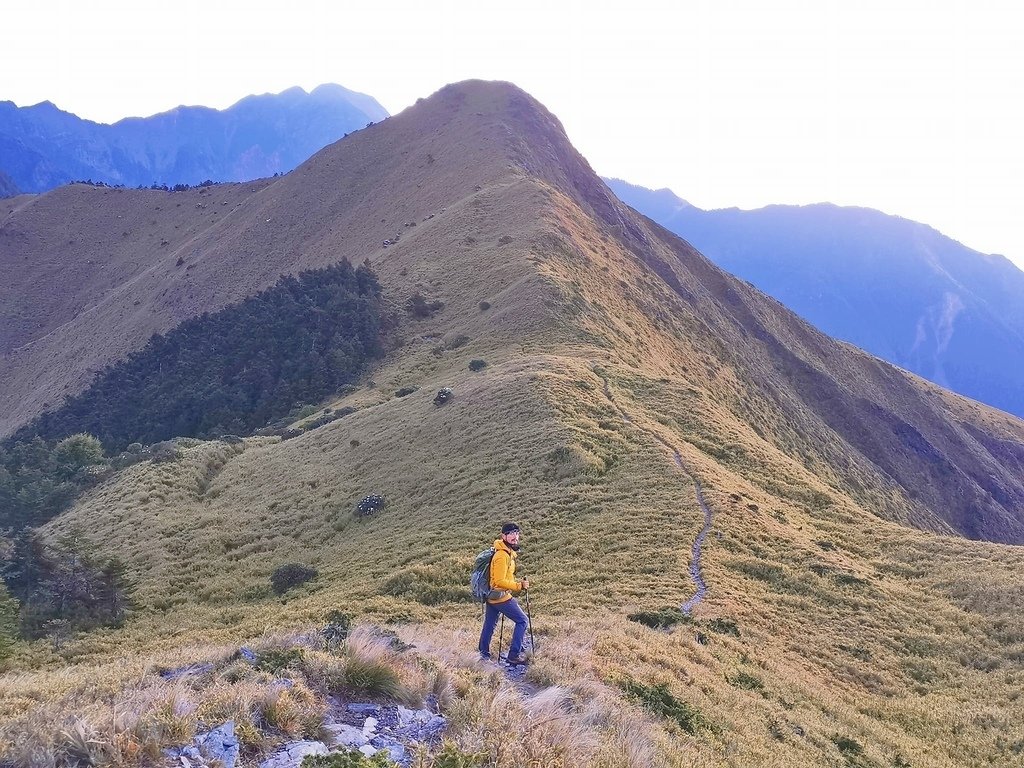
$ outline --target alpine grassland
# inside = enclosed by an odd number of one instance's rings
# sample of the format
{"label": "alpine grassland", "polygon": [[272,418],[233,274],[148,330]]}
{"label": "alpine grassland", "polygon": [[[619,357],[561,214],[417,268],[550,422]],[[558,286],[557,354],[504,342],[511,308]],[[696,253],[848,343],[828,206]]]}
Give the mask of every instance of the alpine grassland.
{"label": "alpine grassland", "polygon": [[[507,126],[549,124],[519,103],[500,114],[494,137],[510,144],[489,181],[481,176],[442,208],[409,198],[373,213],[410,223],[398,241],[367,253],[397,320],[382,356],[350,386],[303,409],[285,433],[228,440],[177,439],[175,455],[118,469],[39,530],[49,539],[83,530],[99,554],[118,558],[133,584],[131,610],[122,626],[16,643],[0,683],[0,733],[6,760],[20,766],[151,764],[201,730],[233,718],[248,765],[288,739],[319,736],[325,714],[336,700],[435,701],[450,723],[442,744],[421,747],[412,765],[527,767],[853,766],[935,768],[1024,764],[1024,549],[958,535],[957,520],[913,495],[919,464],[857,450],[836,424],[817,417],[788,377],[817,382],[791,360],[773,367],[770,342],[755,343],[744,313],[757,315],[762,340],[784,336],[795,350],[825,346],[831,370],[868,375],[882,364],[852,348],[828,342],[779,307],[717,271],[636,215],[611,224],[592,196],[567,194],[561,170],[540,173],[541,162]],[[476,659],[482,608],[468,597],[472,563],[509,519],[524,531],[517,574],[529,576],[534,658],[521,681]],[[900,389],[878,395],[894,409],[913,392],[958,423],[981,424],[1007,442],[1024,441],[1020,422],[905,377]],[[693,594],[692,547],[705,522],[695,491],[698,481],[713,518],[700,554],[707,594],[688,615],[679,609]],[[519,92],[476,84],[459,91],[458,114],[491,113]],[[415,161],[438,175],[465,146],[430,145],[430,160]],[[353,617],[353,630],[335,643],[320,630],[339,612]],[[404,309],[413,294],[444,305],[422,316]],[[285,565],[299,575],[278,589],[271,577]],[[356,508],[370,494],[385,498],[367,515]],[[160,674],[190,665],[203,671],[170,679]],[[263,661],[253,665],[237,657],[243,645]]]}

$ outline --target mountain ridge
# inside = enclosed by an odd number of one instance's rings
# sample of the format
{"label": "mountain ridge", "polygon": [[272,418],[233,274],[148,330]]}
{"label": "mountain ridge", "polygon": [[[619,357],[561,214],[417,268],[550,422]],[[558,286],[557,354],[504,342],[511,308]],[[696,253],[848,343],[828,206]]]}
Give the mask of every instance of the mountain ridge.
{"label": "mountain ridge", "polygon": [[[74,187],[17,202],[0,225],[0,254],[24,279],[62,288],[37,270],[53,244],[50,267],[78,263],[95,287],[64,298],[66,324],[52,328],[27,305],[17,367],[1,361],[4,403],[23,404],[21,422],[42,407],[36,391],[82,386],[86,374],[140,347],[151,333],[240,298],[278,275],[343,259],[371,263],[398,322],[383,360],[351,387],[300,412],[287,435],[176,441],[170,461],[140,461],[113,473],[43,529],[51,539],[87,529],[101,554],[119,555],[136,583],[137,614],[123,627],[70,642],[54,666],[98,664],[177,648],[197,634],[219,646],[284,625],[303,627],[340,607],[394,628],[419,648],[439,649],[437,664],[466,663],[478,684],[493,687],[494,677],[472,660],[480,615],[464,598],[473,556],[506,518],[522,524],[540,647],[530,678],[586,708],[596,684],[609,687],[615,708],[646,718],[632,731],[600,725],[609,743],[630,746],[642,735],[646,751],[609,761],[621,766],[735,765],[830,766],[855,761],[936,768],[1016,760],[1022,637],[1021,550],[1013,545],[1021,516],[1024,423],[942,389],[818,331],[771,298],[719,269],[687,243],[618,202],[571,146],[551,112],[510,84],[471,82],[446,87],[410,109],[332,145],[284,178],[175,193]],[[702,502],[715,515],[700,557],[708,591],[688,622],[675,609],[694,595],[687,561],[706,520]],[[291,562],[317,568],[320,578],[282,598],[265,586],[275,567]],[[43,672],[17,678],[10,700],[30,701],[53,680]],[[674,628],[655,629],[632,618],[646,611],[677,618]],[[387,501],[367,517],[354,510],[371,493]],[[405,309],[416,294],[433,310],[422,317]],[[121,273],[107,283],[113,242]],[[71,221],[68,231],[52,231],[58,213]],[[664,718],[666,700],[686,719]],[[119,214],[135,216],[127,239]],[[451,388],[451,399],[435,404],[440,387]]]}

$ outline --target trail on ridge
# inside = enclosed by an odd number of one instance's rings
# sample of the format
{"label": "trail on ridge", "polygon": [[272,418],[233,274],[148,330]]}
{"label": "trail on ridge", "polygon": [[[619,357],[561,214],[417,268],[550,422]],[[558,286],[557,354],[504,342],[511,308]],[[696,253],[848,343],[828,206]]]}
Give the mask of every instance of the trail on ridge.
{"label": "trail on ridge", "polygon": [[[694,595],[679,607],[686,616],[690,615],[694,607],[702,602],[707,593],[708,589],[701,570],[702,547],[711,529],[712,521],[712,512],[704,498],[699,480],[692,478],[698,503],[704,514],[704,525],[692,543],[689,573],[696,587]],[[665,439],[653,431],[640,427],[646,433],[657,442],[669,450],[677,467],[682,471],[688,474],[679,451]],[[636,424],[627,412],[615,401],[607,378],[595,370],[594,372],[602,379],[604,395],[626,423]]]}

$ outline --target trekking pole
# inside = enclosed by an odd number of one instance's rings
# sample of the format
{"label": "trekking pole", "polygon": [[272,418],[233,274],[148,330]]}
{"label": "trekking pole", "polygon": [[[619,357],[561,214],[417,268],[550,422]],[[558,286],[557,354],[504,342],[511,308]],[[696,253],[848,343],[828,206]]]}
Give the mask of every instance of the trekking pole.
{"label": "trekking pole", "polygon": [[536,647],[532,625],[532,618],[530,609],[529,594],[529,590],[524,590],[526,613],[527,612],[529,632],[530,634],[531,648],[535,654],[536,651]]}
{"label": "trekking pole", "polygon": [[499,644],[498,649],[497,658],[500,662],[501,656],[501,651],[503,640],[504,614],[502,614],[500,621]]}

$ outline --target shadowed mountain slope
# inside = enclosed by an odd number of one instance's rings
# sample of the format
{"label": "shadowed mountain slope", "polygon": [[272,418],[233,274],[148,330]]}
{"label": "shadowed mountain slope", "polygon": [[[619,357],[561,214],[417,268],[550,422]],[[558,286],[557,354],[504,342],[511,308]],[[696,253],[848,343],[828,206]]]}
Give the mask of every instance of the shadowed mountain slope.
{"label": "shadowed mountain slope", "polygon": [[726,271],[741,277],[780,301],[829,335],[845,340],[942,386],[1020,416],[1024,414],[1024,273],[1004,257],[977,253],[925,225],[867,209],[829,205],[775,206],[749,211],[730,209],[705,211],[688,204],[667,190],[652,191],[616,180],[608,182],[623,201],[686,239]]}
{"label": "shadowed mountain slope", "polygon": [[[775,301],[717,268],[682,240],[631,211],[597,178],[547,110],[513,85],[473,81],[447,87],[402,113],[330,146],[283,179],[173,194],[71,187],[13,202],[0,230],[0,259],[51,305],[19,304],[20,325],[6,337],[0,382],[8,432],[87,383],[89,373],[143,346],[150,335],[255,292],[288,272],[368,257],[399,317],[385,357],[358,386],[319,406],[346,415],[292,436],[182,442],[178,459],[130,465],[94,488],[45,529],[48,536],[85,529],[101,551],[120,555],[137,584],[138,613],[123,630],[70,643],[58,663],[84,665],[182,643],[181,633],[223,644],[283,622],[309,622],[338,607],[400,626],[403,637],[448,659],[472,656],[480,608],[464,601],[471,560],[505,518],[518,519],[526,532],[521,568],[531,577],[540,652],[530,674],[537,685],[559,685],[585,709],[587,684],[665,686],[688,719],[669,722],[654,714],[631,730],[605,729],[620,757],[600,762],[582,741],[552,766],[813,765],[982,765],[1018,757],[1024,634],[1020,549],[993,542],[1024,542],[1024,424],[939,388],[820,333]],[[691,596],[690,547],[706,519],[694,493],[697,480],[714,518],[701,565],[709,590],[690,622],[664,633],[625,619],[633,610],[678,606]],[[322,575],[283,601],[264,587],[275,566],[306,562]],[[46,697],[48,677],[22,676],[0,695],[9,711]],[[372,492],[387,497],[385,509],[365,518],[352,514],[359,499]],[[444,306],[420,319],[402,309],[415,292]],[[442,408],[431,401],[443,385],[455,394]],[[632,713],[643,704],[623,697],[618,708]],[[4,308],[15,295],[0,286]]]}
{"label": "shadowed mountain slope", "polygon": [[0,173],[5,172],[22,192],[42,192],[79,179],[114,185],[135,186],[197,184],[209,179],[216,181],[245,181],[289,171],[324,146],[388,114],[373,98],[332,84],[322,85],[307,93],[297,86],[278,94],[250,95],[225,110],[182,106],[153,116],[126,118],[110,125],[92,122],[63,111],[49,102],[20,108],[9,102],[0,102]]}

